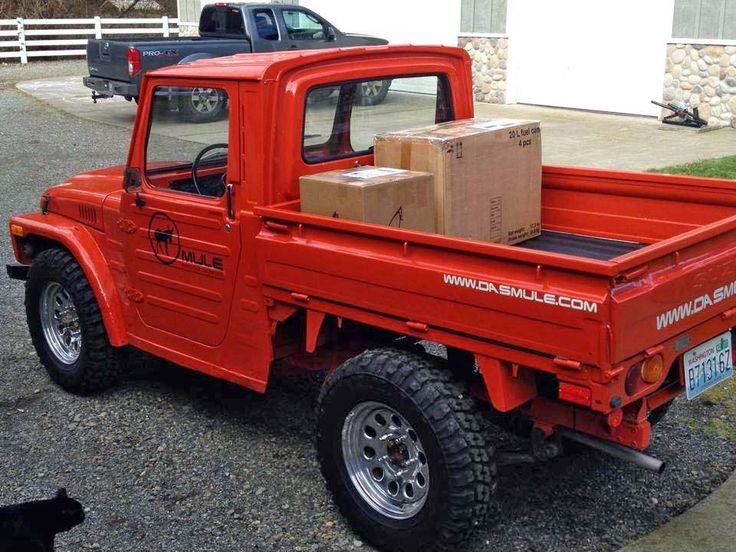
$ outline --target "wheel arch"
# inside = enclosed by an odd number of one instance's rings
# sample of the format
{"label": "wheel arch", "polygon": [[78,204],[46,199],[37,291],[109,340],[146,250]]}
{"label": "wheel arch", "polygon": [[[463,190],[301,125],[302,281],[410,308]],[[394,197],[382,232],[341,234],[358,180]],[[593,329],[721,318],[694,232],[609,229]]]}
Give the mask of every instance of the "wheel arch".
{"label": "wheel arch", "polygon": [[110,344],[117,347],[127,345],[128,341],[121,300],[112,273],[100,247],[91,230],[80,224],[55,214],[32,214],[12,218],[10,223],[23,229],[22,235],[13,234],[13,246],[16,259],[23,264],[30,264],[34,256],[44,250],[54,247],[60,247],[69,252],[79,264],[92,289],[98,303]]}

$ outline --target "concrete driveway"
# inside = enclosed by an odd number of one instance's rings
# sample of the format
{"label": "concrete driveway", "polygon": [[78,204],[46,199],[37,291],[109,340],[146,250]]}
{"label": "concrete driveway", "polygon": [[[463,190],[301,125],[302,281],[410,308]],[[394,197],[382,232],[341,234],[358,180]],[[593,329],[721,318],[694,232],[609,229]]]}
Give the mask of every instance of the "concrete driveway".
{"label": "concrete driveway", "polygon": [[[478,103],[475,108],[477,117],[532,119],[541,121],[544,135],[543,157],[545,163],[590,166],[636,170],[644,170],[703,159],[736,154],[736,128],[700,131],[695,129],[667,126],[652,118],[598,113],[522,105],[495,105]],[[73,115],[98,122],[127,128],[132,127],[138,105],[118,97],[91,103],[90,90],[84,87],[81,76],[60,77],[19,82],[18,88],[36,98]],[[191,125],[186,129],[179,124],[169,126],[161,132],[173,137],[207,144],[204,125]],[[394,127],[400,114],[388,108],[385,114],[387,123]]]}

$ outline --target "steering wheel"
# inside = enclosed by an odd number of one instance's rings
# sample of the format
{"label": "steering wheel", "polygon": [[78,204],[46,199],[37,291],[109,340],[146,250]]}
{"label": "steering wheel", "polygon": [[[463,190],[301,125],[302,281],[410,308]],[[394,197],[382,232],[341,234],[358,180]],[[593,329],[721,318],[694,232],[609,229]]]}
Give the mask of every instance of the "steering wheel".
{"label": "steering wheel", "polygon": [[[207,146],[200,151],[195,158],[192,164],[191,172],[192,176],[192,182],[198,194],[202,195],[197,178],[197,171],[198,167],[201,162],[202,158],[208,153],[213,150],[218,149],[228,149],[228,143],[216,143]],[[222,179],[224,182],[225,175],[223,173]]]}

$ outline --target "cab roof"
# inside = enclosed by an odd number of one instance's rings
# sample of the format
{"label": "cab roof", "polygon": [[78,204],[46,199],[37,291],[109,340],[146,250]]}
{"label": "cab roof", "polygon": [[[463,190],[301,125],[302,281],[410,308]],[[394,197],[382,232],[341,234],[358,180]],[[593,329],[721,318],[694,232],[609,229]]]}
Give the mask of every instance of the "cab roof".
{"label": "cab roof", "polygon": [[362,58],[417,56],[452,58],[456,61],[465,62],[469,60],[468,55],[463,49],[455,47],[434,46],[388,45],[310,50],[238,54],[230,56],[199,60],[187,64],[169,66],[151,71],[146,74],[151,77],[182,78],[199,78],[260,81],[274,79],[284,72],[309,66],[317,63],[353,60],[357,62]]}

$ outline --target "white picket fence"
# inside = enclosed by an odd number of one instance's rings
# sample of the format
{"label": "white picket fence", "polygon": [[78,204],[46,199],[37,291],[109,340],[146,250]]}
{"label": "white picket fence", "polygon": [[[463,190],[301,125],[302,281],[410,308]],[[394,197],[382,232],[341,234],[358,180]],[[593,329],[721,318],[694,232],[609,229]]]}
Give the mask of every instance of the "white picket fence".
{"label": "white picket fence", "polygon": [[[78,46],[86,46],[88,38],[102,38],[106,36],[131,35],[159,35],[166,37],[179,33],[178,19],[165,16],[160,18],[103,18],[98,16],[93,18],[81,19],[0,19],[0,59],[19,59],[21,63],[26,64],[29,58],[66,56],[86,56],[86,48],[74,48]],[[70,38],[57,38],[62,36]],[[49,39],[43,37],[55,37]]]}

